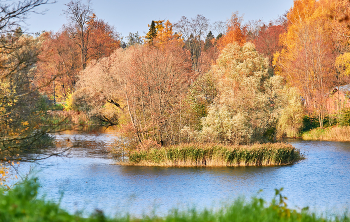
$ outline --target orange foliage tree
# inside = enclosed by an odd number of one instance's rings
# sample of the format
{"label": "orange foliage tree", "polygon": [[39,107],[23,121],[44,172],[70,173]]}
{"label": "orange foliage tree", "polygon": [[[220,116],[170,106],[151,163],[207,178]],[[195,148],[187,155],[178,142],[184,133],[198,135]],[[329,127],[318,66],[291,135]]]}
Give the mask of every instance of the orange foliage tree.
{"label": "orange foliage tree", "polygon": [[[180,139],[180,131],[184,124],[183,111],[184,98],[190,84],[194,79],[191,68],[191,64],[188,53],[177,42],[171,41],[164,47],[155,47],[149,44],[129,47],[125,50],[118,50],[110,56],[88,66],[83,72],[80,78],[78,85],[79,90],[76,92],[82,91],[86,99],[91,105],[91,110],[106,103],[114,104],[116,112],[118,110],[126,115],[128,120],[122,127],[130,137],[129,143],[134,145],[139,148],[146,148],[150,144],[156,144],[160,145],[177,143]],[[97,101],[102,101],[98,104],[97,105]]]}
{"label": "orange foliage tree", "polygon": [[256,47],[257,51],[265,56],[269,59],[270,66],[272,66],[273,57],[275,53],[281,51],[283,46],[279,43],[280,35],[286,32],[287,27],[287,23],[286,21],[282,21],[275,24],[271,22],[268,24],[264,24],[260,27],[257,35],[252,41]]}
{"label": "orange foliage tree", "polygon": [[247,27],[246,25],[242,25],[243,19],[243,17],[238,17],[238,12],[234,12],[228,21],[227,24],[227,30],[225,35],[224,35],[218,40],[217,45],[218,49],[221,50],[225,48],[229,43],[233,43],[236,42],[240,45],[242,46],[246,41],[247,35]]}
{"label": "orange foliage tree", "polygon": [[[156,34],[149,43],[152,43],[154,46],[162,48],[166,47],[169,44],[173,43],[177,43],[181,45],[183,45],[183,40],[181,39],[181,35],[173,32],[173,25],[167,20],[163,25],[164,20],[159,20],[161,21],[155,21],[156,27],[155,25],[156,30]],[[152,31],[150,27],[150,31],[146,36],[146,40],[148,37]]]}
{"label": "orange foliage tree", "polygon": [[112,27],[102,20],[96,18],[96,17],[93,13],[86,22],[87,27],[83,29],[73,28],[78,25],[72,25],[64,26],[63,31],[56,33],[44,33],[43,36],[42,52],[39,56],[40,60],[37,65],[36,84],[43,86],[40,90],[53,99],[64,100],[66,99],[67,95],[73,93],[79,72],[83,70],[89,62],[105,57],[107,57],[116,49],[120,47],[120,41],[118,40],[118,36]]}
{"label": "orange foliage tree", "polygon": [[90,19],[89,24],[91,31],[90,41],[89,43],[87,61],[96,60],[111,55],[114,50],[120,47],[120,42],[118,34],[115,31],[110,25],[102,20],[97,18],[94,14],[93,17]]}
{"label": "orange foliage tree", "polygon": [[43,41],[40,54],[35,77],[35,84],[40,87],[41,92],[47,95],[51,98],[55,100],[58,98],[58,100],[63,99],[69,94],[73,92],[75,84],[77,80],[77,73],[81,70],[80,55],[77,47],[66,31],[53,34],[49,32],[42,34]]}

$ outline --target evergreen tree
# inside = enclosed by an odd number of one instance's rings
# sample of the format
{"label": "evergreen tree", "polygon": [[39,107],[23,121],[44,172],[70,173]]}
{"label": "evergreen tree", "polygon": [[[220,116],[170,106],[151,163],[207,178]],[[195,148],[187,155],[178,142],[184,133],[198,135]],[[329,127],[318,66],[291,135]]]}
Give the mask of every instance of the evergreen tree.
{"label": "evergreen tree", "polygon": [[148,33],[147,33],[145,38],[149,40],[151,43],[153,40],[157,35],[157,31],[156,26],[154,20],[152,20],[152,22],[150,26],[149,26],[150,28]]}
{"label": "evergreen tree", "polygon": [[204,50],[206,50],[211,47],[213,46],[212,39],[216,39],[215,38],[211,31],[210,30],[206,38],[205,43]]}
{"label": "evergreen tree", "polygon": [[216,38],[216,40],[218,40],[224,35],[222,33],[218,34],[218,36]]}

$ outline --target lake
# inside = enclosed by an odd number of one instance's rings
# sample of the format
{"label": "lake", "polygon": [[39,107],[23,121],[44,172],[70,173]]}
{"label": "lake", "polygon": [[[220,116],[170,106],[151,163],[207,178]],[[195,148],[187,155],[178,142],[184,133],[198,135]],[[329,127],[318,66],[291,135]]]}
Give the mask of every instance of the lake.
{"label": "lake", "polygon": [[118,138],[114,131],[92,132],[88,133],[69,131],[54,135],[58,148],[73,147],[65,156],[59,157],[54,156],[36,163],[21,163],[18,169],[21,175],[25,175],[32,168],[41,185],[40,195],[44,195],[47,200],[60,201],[62,207],[70,212],[83,211],[86,216],[96,209],[102,210],[111,217],[118,213],[123,215],[128,212],[136,217],[154,212],[158,215],[163,215],[173,208],[186,209],[193,207],[200,209],[208,208],[217,209],[228,203],[232,203],[237,197],[244,196],[248,199],[257,195],[270,202],[273,197],[275,188],[284,188],[283,195],[288,197],[288,206],[295,209],[300,209],[307,206],[314,212],[325,212],[328,216],[334,213],[338,214],[350,209],[350,143],[338,142],[304,141],[288,141],[305,155],[306,159],[289,166],[263,167],[233,167],[211,168],[171,168],[120,166],[105,152]]}

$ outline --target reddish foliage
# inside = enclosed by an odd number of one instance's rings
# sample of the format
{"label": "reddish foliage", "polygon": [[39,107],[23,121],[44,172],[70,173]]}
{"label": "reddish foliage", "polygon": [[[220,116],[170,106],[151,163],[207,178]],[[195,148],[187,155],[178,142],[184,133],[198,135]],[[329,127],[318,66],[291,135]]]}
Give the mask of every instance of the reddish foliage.
{"label": "reddish foliage", "polygon": [[286,28],[286,23],[277,25],[273,25],[271,22],[269,25],[265,25],[265,24],[261,27],[257,37],[252,41],[256,47],[257,51],[265,56],[269,58],[270,65],[272,64],[273,56],[275,52],[281,51],[283,45],[279,44],[280,35],[286,32],[287,26]]}

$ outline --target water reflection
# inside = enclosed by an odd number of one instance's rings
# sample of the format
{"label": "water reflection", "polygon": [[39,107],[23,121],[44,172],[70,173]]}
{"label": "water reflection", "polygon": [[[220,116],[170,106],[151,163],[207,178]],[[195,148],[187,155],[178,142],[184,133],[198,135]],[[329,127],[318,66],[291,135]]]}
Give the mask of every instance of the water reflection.
{"label": "water reflection", "polygon": [[[61,203],[63,207],[71,212],[84,209],[86,213],[91,213],[96,208],[105,210],[109,215],[113,215],[117,212],[129,212],[135,215],[149,213],[156,208],[156,212],[163,214],[175,207],[184,208],[195,205],[199,208],[216,208],[224,202],[230,202],[242,195],[249,197],[257,194],[260,189],[265,190],[260,196],[268,200],[274,196],[274,189],[284,187],[284,194],[289,198],[288,203],[291,207],[300,207],[311,206],[311,209],[321,212],[327,210],[342,212],[350,207],[350,143],[297,141],[288,141],[305,154],[306,158],[295,165],[272,167],[234,167],[212,168],[174,168],[117,166],[103,151],[113,144],[114,140],[119,138],[112,133],[95,132],[91,134],[75,133],[55,135],[58,143],[68,139],[73,147],[69,156],[63,158],[55,157],[40,161],[38,176],[42,187],[41,193],[47,195],[46,199],[59,200],[61,190],[65,193]],[[21,166],[24,172],[29,164]]]}

